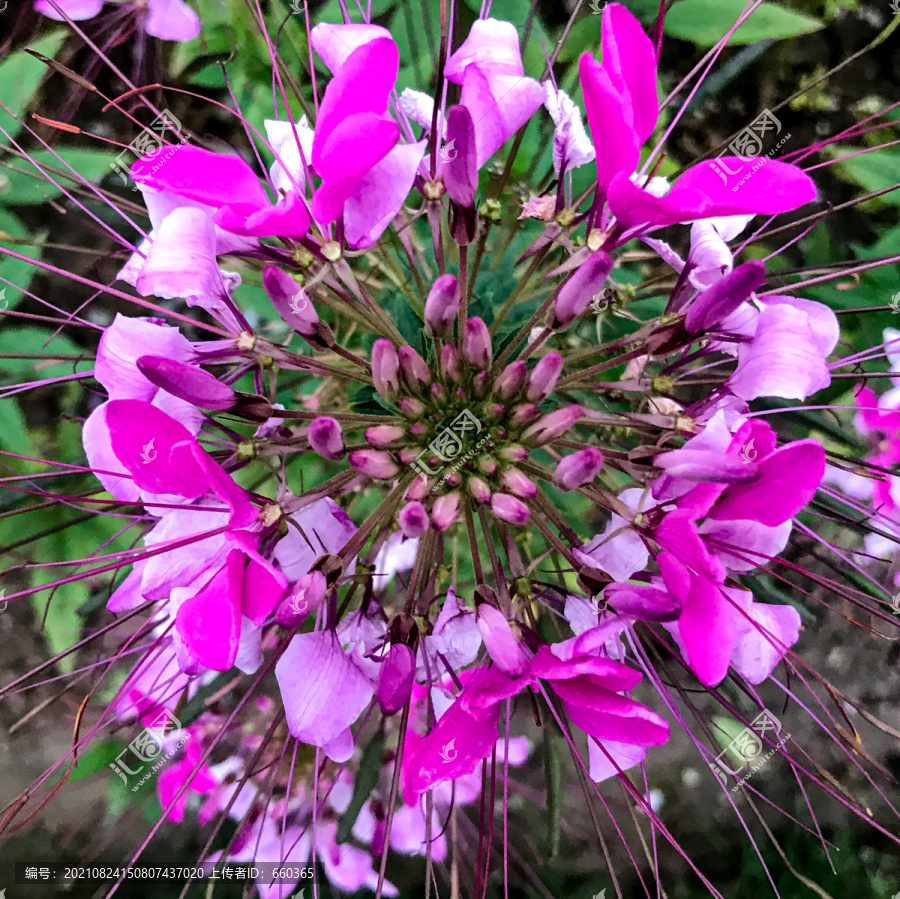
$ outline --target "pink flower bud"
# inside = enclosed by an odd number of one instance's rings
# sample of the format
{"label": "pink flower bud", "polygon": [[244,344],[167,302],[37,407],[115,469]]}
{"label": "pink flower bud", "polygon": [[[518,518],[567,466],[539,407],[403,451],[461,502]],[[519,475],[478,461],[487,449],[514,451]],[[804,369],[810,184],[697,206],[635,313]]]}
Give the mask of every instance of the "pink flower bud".
{"label": "pink flower bud", "polygon": [[613,264],[610,256],[601,250],[591,254],[588,258],[569,278],[563,285],[558,293],[554,311],[554,322],[556,326],[566,325],[582,314],[590,304],[594,296],[600,291],[607,279]]}
{"label": "pink flower bud", "polygon": [[441,383],[437,382],[433,382],[431,385],[430,390],[432,397],[439,400],[443,399],[446,395],[445,389]]}
{"label": "pink flower bud", "polygon": [[365,433],[365,438],[368,443],[378,448],[384,448],[393,446],[403,441],[406,436],[406,432],[402,427],[393,425],[379,425],[368,428]]}
{"label": "pink flower bud", "polygon": [[397,401],[397,406],[406,417],[414,419],[421,417],[425,410],[423,403],[414,397],[404,396]]}
{"label": "pink flower bud", "polygon": [[490,456],[480,456],[477,462],[477,466],[480,471],[488,476],[492,476],[498,470],[498,463]]}
{"label": "pink flower bud", "polygon": [[[405,447],[399,450],[398,455],[401,462],[405,465],[411,464],[417,458],[421,452],[420,447]],[[426,460],[432,468],[441,463],[434,456]]]}
{"label": "pink flower bud", "polygon": [[399,472],[399,468],[388,453],[377,450],[360,450],[350,453],[348,460],[352,468],[364,475],[375,480],[388,480],[396,476]]}
{"label": "pink flower bud", "polygon": [[421,502],[415,501],[409,503],[402,508],[398,516],[398,522],[401,530],[407,538],[416,538],[422,536],[429,528],[430,524],[427,512]]}
{"label": "pink flower bud", "polygon": [[459,511],[460,495],[456,492],[445,494],[436,499],[433,506],[431,515],[433,525],[437,531],[443,532],[450,528],[457,520],[459,516]]}
{"label": "pink flower bud", "polygon": [[479,371],[473,379],[473,387],[476,397],[480,399],[485,397],[489,390],[491,382],[490,372],[486,371]]}
{"label": "pink flower bud", "polygon": [[458,472],[452,471],[446,475],[445,482],[449,487],[454,488],[458,486],[461,482],[461,477]]}
{"label": "pink flower bud", "polygon": [[229,387],[221,382],[213,375],[199,367],[169,357],[146,355],[137,359],[137,366],[140,372],[155,386],[180,399],[199,407],[216,410],[227,410],[235,406],[237,400],[235,392]]}
{"label": "pink flower bud", "polygon": [[315,611],[324,599],[326,591],[326,580],[321,571],[312,571],[300,577],[279,605],[275,614],[275,622],[282,627],[291,628],[299,626],[306,618],[310,614]]}
{"label": "pink flower bud", "polygon": [[495,383],[495,391],[500,398],[507,402],[513,399],[520,391],[525,381],[527,374],[527,363],[523,360],[518,360],[506,366],[500,374]]}
{"label": "pink flower bud", "polygon": [[405,643],[393,643],[381,665],[376,691],[376,697],[383,715],[392,715],[404,708],[410,699],[416,667],[415,655]]}
{"label": "pink flower bud", "polygon": [[491,496],[491,490],[487,483],[479,477],[470,477],[467,482],[467,486],[471,494],[477,502],[484,503],[490,502]]}
{"label": "pink flower bud", "polygon": [[400,366],[404,381],[413,393],[420,394],[426,388],[431,381],[431,372],[419,353],[412,347],[407,345],[400,348],[399,353]]}
{"label": "pink flower bud", "polygon": [[532,446],[539,446],[547,443],[562,435],[568,430],[582,417],[583,413],[580,407],[575,405],[562,408],[544,416],[523,432],[522,440]]}
{"label": "pink flower bud", "polygon": [[593,447],[588,447],[563,458],[557,465],[553,478],[554,483],[563,490],[572,490],[591,482],[603,466],[603,456],[600,450]]}
{"label": "pink flower bud", "polygon": [[519,677],[525,673],[529,665],[529,659],[513,633],[509,623],[499,610],[487,604],[481,604],[477,611],[477,625],[491,659],[503,673],[511,677]]}
{"label": "pink flower bud", "polygon": [[474,205],[475,193],[478,186],[478,167],[476,145],[476,130],[472,115],[466,107],[457,104],[448,110],[446,120],[446,132],[447,146],[452,145],[455,151],[452,157],[443,163],[443,180],[448,193],[453,202],[462,207],[470,207]]}
{"label": "pink flower bud", "polygon": [[329,459],[339,459],[344,453],[344,444],[341,426],[333,417],[321,417],[312,421],[308,430],[308,437],[311,448],[320,455]]}
{"label": "pink flower bud", "polygon": [[405,498],[410,501],[418,501],[422,499],[427,495],[429,487],[429,480],[423,475],[419,475],[412,483],[406,491]]}
{"label": "pink flower bud", "polygon": [[500,455],[504,460],[512,462],[520,462],[526,460],[529,455],[529,451],[524,447],[516,444],[512,444],[500,450]]}
{"label": "pink flower bud", "polygon": [[458,381],[460,377],[459,358],[456,348],[450,344],[446,344],[441,348],[440,361],[441,374],[448,380]]}
{"label": "pink flower bud", "polygon": [[516,468],[508,468],[503,473],[501,480],[502,485],[512,493],[524,499],[530,499],[537,495],[538,489],[536,484],[522,472]]}
{"label": "pink flower bud", "polygon": [[527,395],[528,400],[535,403],[540,403],[551,394],[560,375],[563,365],[563,358],[559,353],[551,352],[544,356],[537,364],[530,377]]}
{"label": "pink flower bud", "polygon": [[462,346],[462,356],[469,364],[478,369],[485,370],[489,368],[492,356],[492,347],[489,331],[483,320],[475,316],[467,320],[465,325]]}
{"label": "pink flower bud", "polygon": [[524,525],[530,517],[529,507],[519,499],[511,495],[503,493],[494,493],[491,502],[491,511],[496,518],[516,526]]}
{"label": "pink flower bud", "polygon": [[372,350],[372,371],[375,389],[385,399],[391,401],[399,391],[399,375],[400,361],[394,345],[388,339],[380,338],[374,342]]}
{"label": "pink flower bud", "polygon": [[304,336],[313,336],[318,332],[319,318],[307,294],[299,284],[285,272],[275,265],[265,266],[263,273],[263,286],[280,317],[293,329]]}
{"label": "pink flower bud", "polygon": [[434,282],[426,300],[424,311],[425,322],[431,334],[440,337],[445,336],[457,315],[460,303],[460,296],[457,278],[449,273],[441,276]]}
{"label": "pink flower bud", "polygon": [[525,403],[514,407],[510,420],[513,425],[517,427],[521,427],[535,420],[539,415],[539,409],[537,405],[533,403]]}
{"label": "pink flower bud", "polygon": [[497,403],[491,403],[486,410],[486,417],[492,421],[498,421],[502,418],[506,411],[506,407],[504,405]]}

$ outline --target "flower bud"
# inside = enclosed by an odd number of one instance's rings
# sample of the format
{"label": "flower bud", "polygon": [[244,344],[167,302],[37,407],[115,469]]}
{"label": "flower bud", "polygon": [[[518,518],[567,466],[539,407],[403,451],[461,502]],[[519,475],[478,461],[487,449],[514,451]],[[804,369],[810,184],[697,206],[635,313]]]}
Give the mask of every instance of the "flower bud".
{"label": "flower bud", "polygon": [[397,401],[397,406],[406,417],[414,419],[421,417],[425,410],[423,403],[414,397],[404,396]]}
{"label": "flower bud", "polygon": [[432,286],[425,303],[424,314],[425,322],[430,334],[439,337],[445,337],[458,313],[460,302],[460,294],[457,278],[449,273],[439,277]]}
{"label": "flower bud", "polygon": [[402,427],[394,425],[379,425],[368,428],[365,433],[365,441],[378,448],[385,448],[393,446],[403,441],[406,436],[406,432]]}
{"label": "flower bud", "polygon": [[537,405],[533,403],[524,403],[514,407],[510,420],[513,425],[517,427],[521,427],[535,420],[539,415],[539,409]]}
{"label": "flower bud", "polygon": [[522,359],[511,363],[504,368],[495,382],[495,393],[502,399],[507,402],[513,399],[520,391],[525,381],[527,374],[527,363]]}
{"label": "flower bud", "polygon": [[559,353],[551,352],[541,358],[532,372],[527,393],[528,400],[535,403],[540,403],[552,393],[563,367],[563,358]]}
{"label": "flower bud", "polygon": [[520,462],[526,460],[529,455],[529,451],[524,447],[516,444],[512,444],[500,450],[500,455],[504,460],[512,462]]}
{"label": "flower bud", "polygon": [[291,628],[299,626],[311,612],[315,611],[324,599],[326,591],[326,578],[322,572],[315,570],[300,577],[279,605],[275,614],[275,622],[282,627]]}
{"label": "flower bud", "polygon": [[399,375],[400,361],[394,345],[388,339],[380,338],[374,342],[372,350],[372,374],[376,391],[385,399],[389,401],[393,400],[399,391]]}
{"label": "flower bud", "polygon": [[524,499],[530,499],[537,495],[538,489],[536,484],[522,472],[516,468],[512,467],[505,470],[501,478],[501,484],[512,493]]}
{"label": "flower bud", "polygon": [[404,381],[412,392],[420,395],[431,381],[431,374],[427,365],[418,352],[412,347],[407,345],[400,348],[399,353],[400,366]]}
{"label": "flower bud", "polygon": [[410,501],[418,501],[422,499],[427,495],[429,487],[429,481],[427,477],[420,474],[412,483],[406,491],[405,498]]}
{"label": "flower bud", "polygon": [[477,626],[491,659],[503,673],[511,677],[519,677],[525,673],[529,665],[529,659],[516,638],[508,621],[500,611],[486,602],[477,608]]}
{"label": "flower bud", "polygon": [[313,305],[306,293],[293,278],[276,265],[265,266],[263,273],[263,286],[278,314],[288,325],[303,336],[314,336],[319,330],[319,318]]}
{"label": "flower bud", "polygon": [[554,309],[554,326],[558,327],[568,324],[583,313],[607,280],[613,264],[610,256],[601,250],[590,254],[588,258],[569,278],[563,285],[558,293]]}
{"label": "flower bud", "polygon": [[496,518],[516,526],[520,526],[526,523],[531,515],[528,506],[519,499],[511,495],[503,493],[494,493],[491,502],[491,511]]}
{"label": "flower bud", "polygon": [[498,421],[502,418],[506,411],[506,407],[504,405],[497,403],[492,403],[486,407],[486,416],[489,421]]}
{"label": "flower bud", "polygon": [[383,715],[392,715],[404,708],[409,701],[411,694],[416,667],[416,660],[413,651],[405,643],[393,643],[381,664],[376,691],[376,697]]}
{"label": "flower bud", "polygon": [[456,492],[452,492],[441,496],[436,499],[433,505],[431,516],[433,525],[437,531],[443,532],[450,528],[458,519],[459,513],[460,494]]}
{"label": "flower bud", "polygon": [[480,399],[484,398],[487,394],[490,388],[491,378],[489,371],[479,371],[473,379],[473,388],[475,396]]}
{"label": "flower bud", "polygon": [[377,480],[388,480],[396,476],[400,469],[388,453],[377,450],[360,450],[350,453],[348,460],[351,467],[367,477]]}
{"label": "flower bud", "polygon": [[452,344],[446,344],[441,348],[440,361],[440,366],[441,372],[444,378],[449,380],[458,381],[460,378],[459,357],[456,349]]}
{"label": "flower bud", "polygon": [[477,461],[477,467],[484,475],[492,476],[498,470],[498,464],[491,456],[483,455]]}
{"label": "flower bud", "polygon": [[443,400],[446,395],[446,391],[443,385],[439,382],[435,381],[430,385],[430,390],[432,397],[438,400]]}
{"label": "flower bud", "polygon": [[557,465],[553,478],[554,483],[563,490],[572,490],[592,482],[603,465],[603,455],[599,449],[592,447],[588,447],[563,458]]}
{"label": "flower bud", "polygon": [[476,127],[469,109],[461,105],[455,105],[448,110],[446,120],[446,130],[447,146],[453,145],[455,153],[443,163],[443,181],[449,195],[454,203],[462,207],[473,207],[478,183],[478,167],[476,145]]}
{"label": "flower bud", "polygon": [[199,407],[215,410],[227,410],[235,406],[237,399],[235,392],[213,375],[198,366],[167,357],[150,355],[138,357],[136,364],[139,370],[153,385],[180,399]]}
{"label": "flower bud", "polygon": [[491,490],[487,483],[482,479],[478,477],[470,477],[467,482],[467,486],[471,494],[477,502],[484,503],[490,502],[491,496]]}
{"label": "flower bud", "polygon": [[308,429],[308,436],[310,447],[317,453],[325,458],[332,459],[339,459],[344,454],[344,444],[341,426],[333,417],[320,417],[313,420]]}
{"label": "flower bud", "polygon": [[462,345],[462,356],[469,364],[478,369],[485,370],[489,368],[492,356],[491,338],[488,329],[483,320],[477,317],[467,319],[465,324]]}
{"label": "flower bud", "polygon": [[576,405],[571,405],[555,411],[542,417],[522,433],[522,440],[531,446],[539,446],[549,442],[560,436],[568,430],[582,417],[583,413],[580,407]]}
{"label": "flower bud", "polygon": [[402,508],[398,516],[399,527],[404,535],[409,538],[416,538],[422,536],[429,528],[430,524],[427,512],[421,502],[413,501]]}

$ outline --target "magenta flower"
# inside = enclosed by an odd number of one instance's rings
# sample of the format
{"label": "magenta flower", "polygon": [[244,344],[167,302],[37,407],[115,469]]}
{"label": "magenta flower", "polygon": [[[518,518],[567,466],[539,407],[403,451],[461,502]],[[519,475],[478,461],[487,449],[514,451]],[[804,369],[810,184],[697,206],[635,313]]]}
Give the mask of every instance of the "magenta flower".
{"label": "magenta flower", "polygon": [[[181,0],[146,0],[145,6],[135,5],[141,12],[142,19],[141,28],[148,34],[163,40],[188,41],[198,36],[200,32],[200,20],[190,7]],[[74,21],[91,19],[99,15],[104,5],[104,0],[56,0],[52,3],[48,0],[36,0],[34,5],[37,12],[52,19],[63,21],[65,16]]]}

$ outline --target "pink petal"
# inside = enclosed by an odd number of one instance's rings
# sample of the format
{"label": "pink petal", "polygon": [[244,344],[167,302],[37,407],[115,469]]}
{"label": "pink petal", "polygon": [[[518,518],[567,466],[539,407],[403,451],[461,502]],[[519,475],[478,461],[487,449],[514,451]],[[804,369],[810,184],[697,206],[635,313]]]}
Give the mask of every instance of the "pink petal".
{"label": "pink petal", "polygon": [[765,281],[765,267],[761,261],[752,260],[735,268],[707,290],[703,291],[690,305],[685,320],[685,328],[693,334],[710,329],[740,307]]}
{"label": "pink petal", "polygon": [[686,660],[700,681],[707,686],[718,684],[726,677],[735,640],[733,617],[731,606],[723,595],[720,587],[703,577],[692,576],[689,595],[677,624],[679,635]]}
{"label": "pink petal", "polygon": [[491,18],[477,20],[473,23],[469,34],[463,43],[447,60],[444,72],[446,79],[456,84],[463,84],[465,75],[470,66],[475,66],[483,70],[521,77],[524,73],[517,29],[512,23]]}
{"label": "pink petal", "polygon": [[794,517],[812,498],[825,474],[825,453],[821,444],[812,437],[783,446],[765,458],[759,465],[759,479],[751,484],[737,485],[729,488],[709,513],[709,518],[716,520],[749,519],[773,528]]}
{"label": "pink petal", "polygon": [[653,44],[636,18],[620,3],[607,3],[603,11],[602,24],[602,44],[603,66],[613,79],[626,90],[629,96],[632,110],[632,119],[638,146],[643,145],[651,135],[658,117],[658,104],[656,80],[657,59]]}
{"label": "pink petal", "polygon": [[[715,163],[709,159],[693,167],[678,179],[667,196],[656,197],[634,184],[625,173],[619,175],[610,183],[609,206],[619,222],[628,227],[639,225],[655,227],[712,217],[763,213],[772,214],[790,211],[814,200],[816,195],[814,183],[802,170],[791,164],[769,159],[737,192],[722,182],[714,167]],[[721,157],[723,163],[752,164],[759,161],[753,158]]]}
{"label": "pink petal", "polygon": [[303,200],[293,193],[289,193],[276,204],[258,208],[250,204],[237,204],[221,207],[214,216],[215,224],[227,231],[240,235],[257,237],[276,236],[296,240],[302,239],[309,229],[310,217]]}
{"label": "pink petal", "polygon": [[259,556],[250,559],[244,572],[242,613],[255,624],[262,624],[278,605],[287,590],[288,583],[284,575],[269,562]]}
{"label": "pink petal", "polygon": [[368,705],[373,695],[372,686],[361,670],[343,650],[337,637],[331,630],[295,635],[276,665],[275,670],[291,735],[304,742],[323,747],[334,762],[345,762],[352,754],[352,739],[347,753],[346,732]]}
{"label": "pink petal", "polygon": [[[56,0],[56,4],[73,22],[92,18],[99,14],[105,0]],[[34,6],[35,10],[45,16],[58,21],[64,21],[63,17],[48,0],[37,0]]]}
{"label": "pink petal", "polygon": [[528,670],[528,658],[513,633],[510,625],[505,616],[497,609],[489,605],[485,604],[479,607],[477,614],[477,625],[492,661],[509,677],[519,677]]}
{"label": "pink petal", "polygon": [[599,783],[618,774],[620,770],[625,771],[644,761],[647,754],[647,749],[641,746],[613,741],[602,741],[602,745],[592,738],[588,741],[590,776],[594,782]]}
{"label": "pink petal", "polygon": [[166,40],[188,41],[200,35],[201,25],[199,17],[181,0],[148,0],[148,14],[144,26],[147,33],[155,37]]}
{"label": "pink petal", "polygon": [[585,680],[555,682],[554,689],[563,701],[564,708],[574,724],[589,735],[598,739],[642,745],[659,745],[665,743],[669,736],[669,725],[660,715],[636,701],[590,684]]}
{"label": "pink petal", "polygon": [[390,32],[381,26],[362,23],[336,24],[323,22],[316,25],[310,32],[310,42],[313,48],[333,75],[337,74],[352,53],[361,46],[377,38],[391,38]]}
{"label": "pink petal", "polygon": [[553,652],[551,646],[541,646],[531,662],[530,676],[546,680],[557,681],[584,677],[593,684],[613,692],[633,689],[642,679],[641,673],[619,662],[610,659],[593,656],[585,656],[568,660],[561,659]]}
{"label": "pink petal", "polygon": [[[216,208],[221,206],[246,204],[257,208],[269,205],[269,200],[252,168],[238,156],[213,152],[188,144],[177,146],[166,146],[136,161],[132,167],[132,177],[142,185],[171,193]],[[155,171],[154,163],[161,163]]]}
{"label": "pink petal", "polygon": [[401,209],[412,188],[417,168],[424,155],[427,140],[412,144],[398,144],[359,179],[353,191],[347,198],[344,208],[345,235],[349,246],[355,249],[369,247],[379,238]]}
{"label": "pink petal", "polygon": [[[755,603],[751,601],[746,611],[752,621],[747,620],[740,612],[736,612],[736,626],[738,637],[731,659],[732,666],[750,683],[756,685],[767,679],[791,646],[797,642],[801,625],[801,618],[796,609],[789,605]],[[736,593],[746,591],[732,591],[732,596]]]}
{"label": "pink petal", "polygon": [[241,622],[240,610],[243,570],[245,558],[241,552],[233,549],[226,558],[225,564],[200,591],[183,601],[176,615],[176,630],[192,656],[204,667],[220,671],[228,671],[234,664],[240,640]]}
{"label": "pink petal", "polygon": [[135,502],[140,499],[140,490],[113,450],[110,441],[110,432],[106,417],[108,402],[97,407],[85,420],[82,431],[82,441],[88,461],[94,475],[108,492],[117,499],[127,502]]}

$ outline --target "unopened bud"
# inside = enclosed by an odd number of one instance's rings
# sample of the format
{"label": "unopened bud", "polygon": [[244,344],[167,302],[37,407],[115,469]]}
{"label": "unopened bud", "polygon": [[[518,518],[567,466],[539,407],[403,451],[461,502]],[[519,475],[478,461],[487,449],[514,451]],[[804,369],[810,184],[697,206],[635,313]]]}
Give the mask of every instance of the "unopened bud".
{"label": "unopened bud", "polygon": [[275,614],[275,623],[283,627],[290,628],[299,626],[306,618],[310,614],[315,611],[322,602],[325,596],[327,584],[324,574],[320,571],[314,570],[300,577],[279,605]]}
{"label": "unopened bud", "polygon": [[278,314],[289,326],[302,335],[307,337],[316,335],[319,328],[319,318],[313,305],[307,294],[299,284],[285,272],[275,265],[265,266],[263,273],[263,286]]}
{"label": "unopened bud", "polygon": [[522,472],[516,468],[512,467],[505,470],[501,478],[502,485],[510,492],[524,499],[530,499],[537,495],[538,489],[536,484]]}
{"label": "unopened bud", "polygon": [[400,385],[399,380],[400,360],[394,346],[388,339],[380,338],[374,342],[372,350],[372,372],[375,389],[385,400],[392,401],[399,392]]}
{"label": "unopened bud", "polygon": [[431,380],[431,374],[427,365],[418,352],[412,347],[407,345],[400,348],[399,353],[399,358],[402,375],[405,382],[411,391],[419,395],[427,387]]}
{"label": "unopened bud", "polygon": [[544,416],[528,428],[522,435],[523,441],[531,446],[539,446],[547,443],[557,438],[567,431],[582,417],[583,413],[580,407],[575,405],[562,408]]}
{"label": "unopened bud", "polygon": [[392,643],[381,665],[376,691],[376,697],[383,715],[392,715],[404,708],[410,699],[416,668],[416,660],[413,651],[405,643]]}
{"label": "unopened bud", "polygon": [[583,264],[572,274],[559,291],[554,309],[554,325],[558,327],[569,323],[584,313],[595,295],[599,293],[608,277],[613,265],[611,257],[604,252],[598,251],[591,254]]}
{"label": "unopened bud", "polygon": [[540,403],[551,394],[559,378],[563,365],[563,358],[559,353],[551,352],[541,358],[532,372],[527,393],[528,400],[535,403]]}
{"label": "unopened bud", "polygon": [[470,477],[467,482],[467,486],[471,494],[475,500],[481,503],[486,503],[490,502],[492,493],[487,483],[479,477]]}
{"label": "unopened bud", "polygon": [[495,381],[495,393],[502,399],[507,402],[513,399],[520,391],[525,382],[527,375],[527,363],[523,360],[517,360],[506,366]]}
{"label": "unopened bud", "polygon": [[599,449],[592,447],[588,447],[563,458],[557,465],[553,478],[554,483],[563,490],[572,490],[589,483],[595,478],[603,465],[603,455]]}
{"label": "unopened bud", "polygon": [[532,422],[539,416],[540,412],[538,406],[533,403],[524,403],[514,407],[510,420],[512,424],[517,427],[522,427]]}
{"label": "unopened bud", "polygon": [[511,495],[503,493],[494,493],[491,502],[491,510],[494,516],[500,520],[516,526],[524,525],[530,517],[529,507],[519,499]]}
{"label": "unopened bud", "polygon": [[378,448],[385,448],[394,446],[402,442],[406,436],[406,432],[402,427],[393,425],[379,425],[368,428],[365,433],[365,441]]}
{"label": "unopened bud", "polygon": [[403,534],[409,538],[416,538],[422,536],[429,528],[430,524],[427,512],[421,502],[413,501],[402,508],[398,516],[398,523]]}
{"label": "unopened bud", "polygon": [[413,419],[417,419],[421,417],[426,409],[423,403],[414,397],[404,396],[397,401],[397,406],[406,417]]}
{"label": "unopened bud", "polygon": [[462,356],[469,364],[478,369],[485,370],[489,368],[492,356],[492,345],[489,331],[483,320],[477,317],[472,317],[465,323],[462,347]]}
{"label": "unopened bud", "polygon": [[321,456],[330,459],[338,459],[344,454],[344,444],[341,426],[333,417],[321,417],[312,421],[309,427],[308,436],[310,447]]}
{"label": "unopened bud", "polygon": [[442,532],[446,531],[458,520],[459,514],[460,494],[456,492],[441,495],[436,499],[433,506],[431,516],[433,525],[437,531]]}
{"label": "unopened bud", "polygon": [[388,480],[396,476],[400,469],[388,453],[377,450],[360,450],[350,453],[348,460],[351,467],[366,476],[376,480]]}
{"label": "unopened bud", "polygon": [[440,366],[441,372],[444,378],[449,380],[458,381],[460,377],[459,357],[456,348],[450,344],[446,344],[441,348],[440,359]]}
{"label": "unopened bud", "polygon": [[198,407],[215,410],[227,410],[235,406],[236,396],[235,391],[221,382],[213,375],[198,366],[161,356],[146,355],[137,359],[137,367],[150,383],[166,392]]}
{"label": "unopened bud", "polygon": [[426,300],[424,311],[424,318],[430,334],[440,337],[445,337],[458,313],[460,302],[460,294],[457,278],[449,273],[441,276],[434,282]]}

